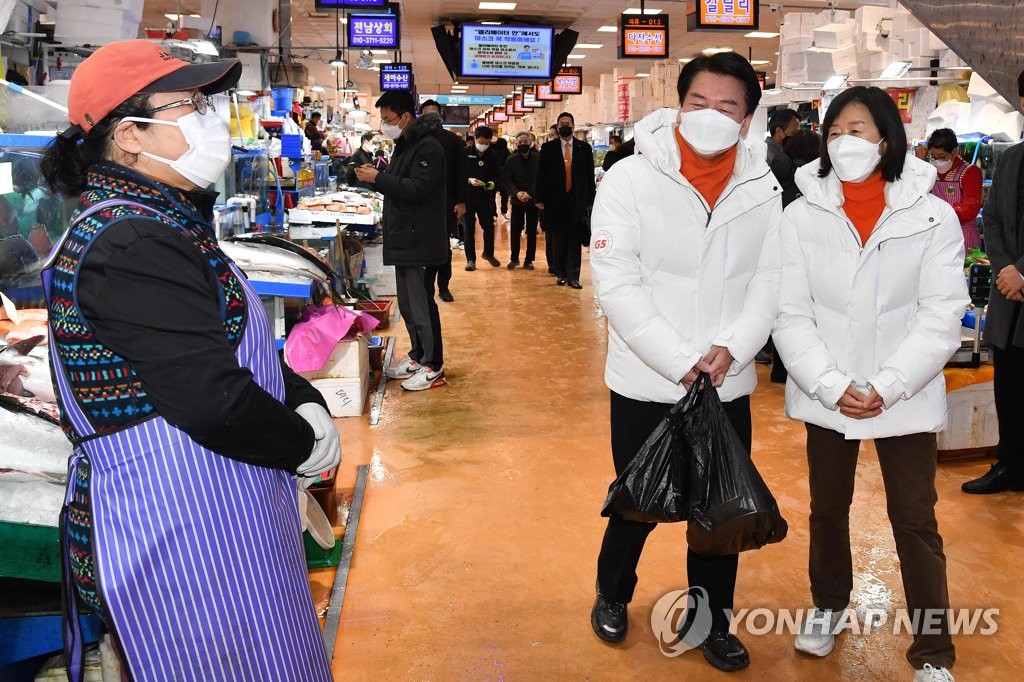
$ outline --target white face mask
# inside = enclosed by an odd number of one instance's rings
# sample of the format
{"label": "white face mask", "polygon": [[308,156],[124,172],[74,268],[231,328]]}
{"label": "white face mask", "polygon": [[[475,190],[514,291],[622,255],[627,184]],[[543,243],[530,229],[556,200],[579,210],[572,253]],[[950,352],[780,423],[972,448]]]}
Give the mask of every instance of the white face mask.
{"label": "white face mask", "polygon": [[679,131],[686,142],[697,152],[705,155],[718,153],[728,149],[738,142],[742,125],[731,118],[713,109],[702,109],[681,113],[679,119]]}
{"label": "white face mask", "polygon": [[953,159],[941,160],[932,159],[930,163],[937,169],[938,173],[942,174],[946,173],[950,170],[953,163]]}
{"label": "white face mask", "polygon": [[223,175],[231,160],[230,132],[228,127],[212,109],[201,115],[194,111],[174,121],[136,117],[126,117],[121,120],[174,126],[179,127],[190,149],[175,160],[165,158],[143,151],[142,155],[167,165],[200,188],[205,188],[217,182]]}
{"label": "white face mask", "polygon": [[370,153],[374,152],[374,147],[372,143],[368,142],[362,144],[362,148],[365,152]]}
{"label": "white face mask", "polygon": [[393,141],[397,141],[399,137],[401,137],[403,130],[400,125],[386,123],[382,121],[381,126],[381,131],[385,136]]}
{"label": "white face mask", "polygon": [[829,156],[834,170],[839,179],[845,182],[859,183],[867,179],[877,168],[881,160],[879,149],[880,143],[873,143],[862,138],[850,135],[842,135],[827,144]]}
{"label": "white face mask", "polygon": [[479,153],[482,154],[486,152],[490,145],[477,143],[475,146]]}

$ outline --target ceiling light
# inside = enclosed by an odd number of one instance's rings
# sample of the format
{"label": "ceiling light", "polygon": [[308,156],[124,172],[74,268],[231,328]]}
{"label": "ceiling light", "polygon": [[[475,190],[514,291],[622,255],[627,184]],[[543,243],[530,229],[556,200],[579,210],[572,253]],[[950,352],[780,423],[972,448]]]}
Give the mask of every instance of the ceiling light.
{"label": "ceiling light", "polygon": [[693,58],[682,58],[678,59],[679,64],[680,63],[688,63],[693,60],[691,59]]}
{"label": "ceiling light", "polygon": [[894,61],[883,70],[879,77],[881,80],[896,79],[903,77],[908,71],[911,66],[911,61],[901,60],[899,61]]}
{"label": "ceiling light", "polygon": [[515,10],[517,6],[517,2],[493,2],[483,1],[479,3],[479,9],[484,10]]}
{"label": "ceiling light", "polygon": [[480,21],[479,23],[483,25],[501,25],[501,21]]}
{"label": "ceiling light", "polygon": [[371,53],[377,55],[385,55],[389,52],[386,50],[371,50]]}
{"label": "ceiling light", "polygon": [[618,31],[618,27],[611,25],[605,25],[598,28],[597,31],[600,32],[614,33]]}
{"label": "ceiling light", "polygon": [[313,92],[321,93],[325,93],[326,92],[324,87],[319,85],[312,85],[309,89]]}
{"label": "ceiling light", "polygon": [[745,37],[750,38],[760,38],[767,39],[779,37],[780,33],[776,32],[753,31],[746,34],[745,33]]}
{"label": "ceiling light", "polygon": [[[656,15],[662,13],[662,9],[656,9],[646,8],[643,10],[643,14],[648,15]],[[640,8],[628,8],[623,11],[624,14],[632,14],[637,15],[641,14]]]}
{"label": "ceiling light", "polygon": [[650,73],[637,73],[636,72],[635,77],[639,78],[643,78],[651,76],[650,75]]}
{"label": "ceiling light", "polygon": [[254,97],[257,93],[253,91],[249,90],[235,90],[234,93],[241,97]]}
{"label": "ceiling light", "polygon": [[770,61],[766,60],[753,60],[749,63],[753,66],[757,66],[766,65],[770,64]]}
{"label": "ceiling light", "polygon": [[577,43],[575,46],[576,49],[599,49],[603,47],[603,44],[589,43]]}
{"label": "ceiling light", "polygon": [[346,93],[357,93],[358,89],[354,85],[354,84],[351,80],[347,80],[344,87],[339,89],[339,92]]}
{"label": "ceiling light", "polygon": [[570,54],[569,56],[568,54],[568,59],[577,59],[577,60],[586,58],[586,55],[584,55]]}
{"label": "ceiling light", "polygon": [[347,17],[344,16],[339,19],[339,22],[343,24],[347,24],[349,22],[348,21]]}
{"label": "ceiling light", "polygon": [[718,48],[707,48],[701,51],[703,54],[709,56],[715,54],[729,52],[733,51],[731,47],[720,47]]}
{"label": "ceiling light", "polygon": [[341,51],[339,49],[336,53],[335,57],[331,60],[330,65],[335,68],[339,68],[347,65],[347,61],[342,55]]}
{"label": "ceiling light", "polygon": [[372,63],[377,64],[390,64],[392,59],[386,58],[383,59],[374,59],[373,58]]}

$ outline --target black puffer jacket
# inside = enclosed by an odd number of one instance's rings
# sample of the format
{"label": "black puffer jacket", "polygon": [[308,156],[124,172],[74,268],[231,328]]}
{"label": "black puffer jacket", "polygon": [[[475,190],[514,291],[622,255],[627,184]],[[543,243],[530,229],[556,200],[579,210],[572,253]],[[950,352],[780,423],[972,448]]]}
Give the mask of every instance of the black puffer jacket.
{"label": "black puffer jacket", "polygon": [[446,157],[441,119],[437,114],[426,114],[414,121],[396,142],[395,152],[388,170],[377,176],[376,189],[385,196],[383,216],[383,256],[385,264],[403,267],[441,266],[447,262],[450,247],[447,229]]}

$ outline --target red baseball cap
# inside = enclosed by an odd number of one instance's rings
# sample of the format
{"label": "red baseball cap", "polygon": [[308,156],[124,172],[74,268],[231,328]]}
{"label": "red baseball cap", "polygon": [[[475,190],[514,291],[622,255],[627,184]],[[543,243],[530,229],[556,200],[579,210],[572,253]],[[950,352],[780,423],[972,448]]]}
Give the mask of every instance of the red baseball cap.
{"label": "red baseball cap", "polygon": [[69,121],[85,133],[121,104],[136,94],[198,90],[206,94],[221,92],[235,86],[241,75],[242,67],[238,59],[200,64],[190,64],[169,54],[159,44],[144,40],[130,40],[111,43],[98,49],[77,67],[72,77],[68,95]]}

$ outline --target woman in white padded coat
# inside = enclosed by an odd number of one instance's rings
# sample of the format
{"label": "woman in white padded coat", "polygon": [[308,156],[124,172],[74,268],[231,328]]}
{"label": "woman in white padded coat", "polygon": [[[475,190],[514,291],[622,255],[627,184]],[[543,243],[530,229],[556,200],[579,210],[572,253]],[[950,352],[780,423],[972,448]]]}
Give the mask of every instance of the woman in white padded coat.
{"label": "woman in white padded coat", "polygon": [[877,88],[854,87],[842,93],[830,104],[822,126],[825,139],[820,160],[800,168],[795,179],[804,196],[785,209],[781,230],[782,266],[779,316],[772,335],[789,374],[786,392],[786,415],[806,423],[810,492],[810,582],[815,611],[796,640],[797,650],[822,657],[833,651],[835,626],[848,603],[853,584],[849,534],[849,509],[853,495],[859,441],[868,438],[875,440],[909,610],[921,612],[925,624],[928,609],[938,615],[934,629],[919,628],[907,655],[918,680],[949,680],[955,654],[945,613],[949,605],[943,547],[935,516],[936,433],[946,426],[946,405],[943,367],[960,343],[960,321],[968,301],[963,269],[964,243],[957,216],[947,204],[929,193],[937,174],[932,166],[906,154],[906,136],[898,110],[888,94]]}

